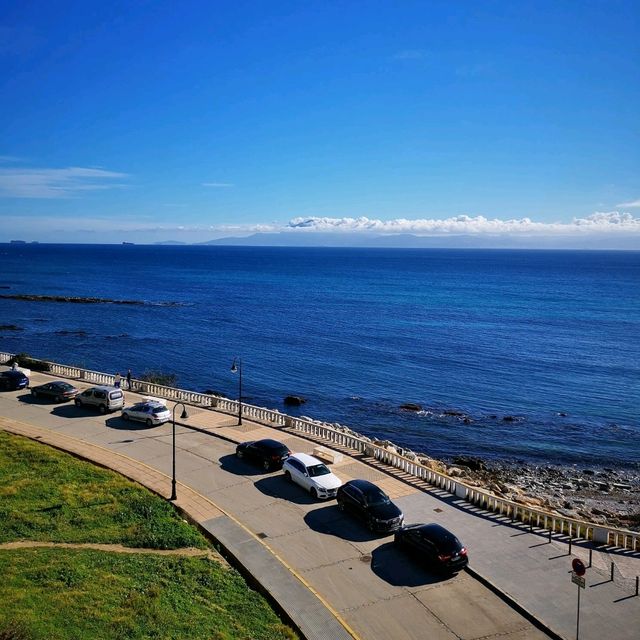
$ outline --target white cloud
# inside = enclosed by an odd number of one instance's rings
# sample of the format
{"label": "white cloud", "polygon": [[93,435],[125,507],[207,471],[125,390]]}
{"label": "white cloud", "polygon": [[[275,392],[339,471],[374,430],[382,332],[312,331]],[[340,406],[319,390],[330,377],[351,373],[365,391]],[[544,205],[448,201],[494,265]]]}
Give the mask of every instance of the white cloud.
{"label": "white cloud", "polygon": [[219,182],[205,182],[207,183],[202,183],[202,186],[212,188],[225,188],[232,187],[235,185],[231,183]]}
{"label": "white cloud", "polygon": [[640,207],[640,199],[637,199],[637,200],[629,202],[617,204],[616,206],[619,207],[635,208]]}
{"label": "white cloud", "polygon": [[0,196],[18,198],[42,198],[46,199],[69,198],[80,192],[87,191],[117,188],[125,185],[111,182],[115,179],[128,178],[127,174],[95,168],[72,167],[60,169],[42,168],[0,168]]}
{"label": "white cloud", "polygon": [[421,236],[472,235],[531,235],[542,236],[571,235],[579,233],[625,233],[640,234],[640,218],[634,218],[630,213],[612,212],[597,212],[584,218],[574,218],[570,223],[559,222],[553,223],[535,222],[528,218],[503,220],[499,219],[489,219],[483,216],[472,216],[462,215],[444,219],[406,219],[402,218],[390,220],[371,219],[366,217],[350,218],[312,217],[291,219],[287,226],[288,230],[355,233],[362,232],[381,234],[413,234]]}

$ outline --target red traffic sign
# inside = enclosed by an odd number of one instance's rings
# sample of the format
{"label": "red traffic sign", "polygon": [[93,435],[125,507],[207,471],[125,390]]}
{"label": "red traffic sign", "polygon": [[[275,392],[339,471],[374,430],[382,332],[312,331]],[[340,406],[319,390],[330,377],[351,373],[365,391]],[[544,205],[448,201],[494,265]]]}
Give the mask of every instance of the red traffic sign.
{"label": "red traffic sign", "polygon": [[572,566],[573,570],[577,576],[584,576],[586,572],[586,566],[580,559],[576,558],[572,562]]}

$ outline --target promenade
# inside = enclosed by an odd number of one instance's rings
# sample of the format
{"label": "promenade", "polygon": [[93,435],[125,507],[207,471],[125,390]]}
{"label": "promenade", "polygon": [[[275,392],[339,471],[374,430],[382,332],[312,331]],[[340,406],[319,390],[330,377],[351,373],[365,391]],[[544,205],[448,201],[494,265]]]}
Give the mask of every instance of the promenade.
{"label": "promenade", "polygon": [[[189,408],[190,417],[177,427],[178,507],[206,529],[262,583],[307,638],[498,638],[517,639],[546,637],[522,612],[539,621],[554,637],[575,638],[577,586],[569,580],[572,556],[588,560],[589,550],[574,543],[570,557],[565,541],[543,537],[525,527],[479,509],[372,460],[347,455],[331,468],[341,479],[366,478],[379,484],[405,512],[407,522],[437,521],[455,532],[470,550],[470,571],[445,581],[414,565],[391,544],[391,537],[374,537],[361,525],[339,512],[334,502],[315,503],[298,487],[287,483],[280,473],[265,474],[233,456],[235,442],[274,436],[296,451],[312,452],[315,444],[286,429],[275,429],[247,421],[238,427],[236,418],[216,411]],[[114,469],[167,497],[170,492],[171,454],[171,425],[150,428],[122,421],[118,414],[99,416],[69,404],[58,405],[36,402],[25,391],[0,394],[0,427],[38,439]],[[635,597],[635,576],[640,574],[638,553],[595,553],[581,597],[580,639],[636,639],[640,622],[640,597]],[[32,385],[52,378],[33,373]],[[137,399],[136,394],[126,392],[128,404]],[[610,580],[612,560],[614,564],[614,581]]]}

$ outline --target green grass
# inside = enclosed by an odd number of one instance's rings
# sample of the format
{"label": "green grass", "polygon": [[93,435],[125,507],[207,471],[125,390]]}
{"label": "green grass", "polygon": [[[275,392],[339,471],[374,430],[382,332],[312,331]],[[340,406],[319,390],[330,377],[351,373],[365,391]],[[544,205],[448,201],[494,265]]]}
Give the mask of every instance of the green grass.
{"label": "green grass", "polygon": [[140,486],[111,471],[100,468],[79,460],[67,454],[6,432],[0,432],[0,542],[20,540],[79,543],[120,543],[127,546],[172,549],[191,546],[205,549],[207,541],[196,529],[183,521],[172,505]]}
{"label": "green grass", "polygon": [[[249,588],[238,572],[205,557],[165,556],[151,553],[124,554],[83,549],[25,548],[0,550],[0,640],[182,639],[225,640],[237,639],[295,639],[295,634],[279,620],[264,598]],[[119,543],[126,546],[159,549],[211,546],[199,530],[183,521],[170,503],[120,476],[33,441],[0,431],[0,542],[18,541]]]}
{"label": "green grass", "polygon": [[295,638],[293,632],[282,624],[263,598],[249,589],[238,573],[208,559],[166,556],[117,554],[86,550],[61,550],[39,548],[16,551],[0,550],[0,629],[18,628],[26,631],[24,637],[35,640],[100,639],[136,640],[144,638],[210,640]]}

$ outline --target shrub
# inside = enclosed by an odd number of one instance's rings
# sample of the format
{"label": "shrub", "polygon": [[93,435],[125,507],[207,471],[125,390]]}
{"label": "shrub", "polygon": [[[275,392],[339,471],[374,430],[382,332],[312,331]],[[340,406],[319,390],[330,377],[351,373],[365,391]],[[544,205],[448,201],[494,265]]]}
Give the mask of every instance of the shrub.
{"label": "shrub", "polygon": [[145,371],[138,379],[142,381],[169,387],[175,386],[177,379],[176,375],[159,371],[149,370],[151,371]]}
{"label": "shrub", "polygon": [[16,355],[6,363],[10,366],[16,364],[17,366],[36,371],[49,371],[50,367],[49,363],[41,360],[32,358],[31,356],[25,353],[21,353]]}

